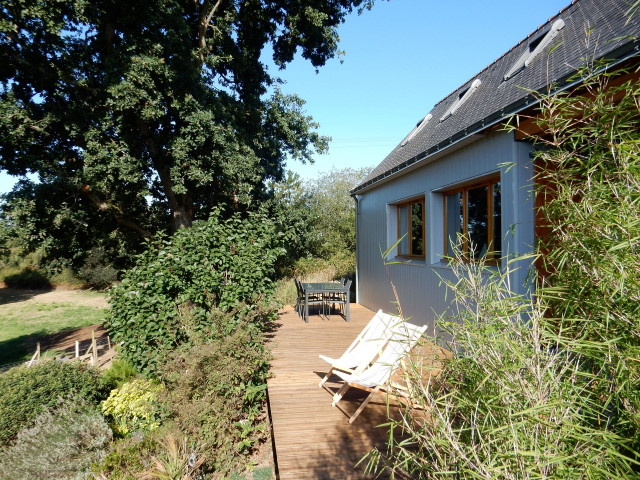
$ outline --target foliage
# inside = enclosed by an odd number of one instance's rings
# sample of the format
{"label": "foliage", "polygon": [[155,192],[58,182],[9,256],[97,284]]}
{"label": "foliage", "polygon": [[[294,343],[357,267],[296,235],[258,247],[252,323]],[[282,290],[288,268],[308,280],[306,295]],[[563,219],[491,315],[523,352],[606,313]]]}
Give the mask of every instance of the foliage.
{"label": "foliage", "polygon": [[[207,313],[213,306],[228,312],[242,302],[255,302],[259,296],[271,296],[273,289],[272,275],[276,260],[283,252],[280,244],[281,238],[272,221],[260,214],[250,214],[244,220],[237,214],[224,221],[217,210],[207,221],[196,222],[191,229],[181,229],[170,239],[161,239],[149,245],[147,250],[137,258],[136,266],[127,272],[121,283],[112,287],[110,300],[112,307],[105,325],[113,336],[114,341],[121,343],[121,354],[140,371],[153,372],[169,352],[188,340],[189,328],[200,330],[209,323]],[[193,320],[189,325],[182,323],[181,310],[188,311]]]}
{"label": "foliage", "polygon": [[162,379],[166,386],[166,402],[170,407],[175,427],[181,436],[199,440],[205,459],[204,468],[208,471],[227,473],[242,464],[244,457],[266,433],[265,419],[262,414],[266,397],[266,378],[268,371],[269,353],[264,345],[264,335],[258,326],[269,312],[259,310],[243,311],[239,318],[237,314],[215,310],[210,315],[207,328],[194,339],[191,347],[184,345],[173,352],[169,360],[162,368]]}
{"label": "foliage", "polygon": [[111,426],[115,434],[122,436],[126,436],[136,432],[147,432],[155,430],[160,426],[163,408],[158,400],[163,389],[162,385],[150,380],[142,379],[134,379],[111,391],[110,395],[102,404],[102,412],[111,419]]}
{"label": "foliage", "polygon": [[189,480],[200,478],[198,470],[204,461],[204,456],[198,456],[195,449],[189,447],[186,439],[178,440],[169,432],[162,441],[163,450],[163,454],[153,458],[153,467],[144,471],[140,476],[141,479],[148,480],[158,479],[165,480]]}
{"label": "foliage", "polygon": [[7,287],[11,288],[40,290],[53,288],[47,276],[40,271],[30,267],[27,267],[18,273],[7,275],[3,279]]}
{"label": "foliage", "polygon": [[269,215],[276,223],[278,231],[285,233],[285,242],[286,254],[281,257],[276,265],[277,276],[281,277],[289,273],[290,268],[296,260],[313,254],[311,247],[313,232],[313,224],[311,220],[311,211],[308,204],[309,200],[309,195],[301,176],[288,170],[285,177],[281,182],[271,182],[269,186],[269,199],[264,206],[269,210]]}
{"label": "foliage", "polygon": [[355,271],[355,202],[350,196],[350,190],[358,184],[369,172],[368,168],[353,169],[343,168],[322,173],[316,178],[303,183],[299,176],[290,172],[282,182],[272,183],[270,187],[271,199],[267,205],[280,230],[286,233],[287,256],[283,257],[278,265],[278,273],[279,277],[303,275],[310,270],[314,271],[324,263],[329,262],[339,271],[338,276]]}
{"label": "foliage", "polygon": [[251,474],[251,478],[234,472],[230,475],[230,480],[270,480],[274,477],[273,470],[270,466],[265,466],[263,467],[259,467],[254,469]]}
{"label": "foliage", "polygon": [[640,87],[634,79],[618,85],[618,77],[626,72],[617,71],[590,77],[579,90],[543,99],[540,123],[545,125],[546,136],[537,138],[539,146],[536,161],[540,167],[537,175],[538,195],[544,198],[545,206],[539,212],[540,224],[548,234],[540,239],[541,265],[545,285],[552,288],[545,296],[562,338],[562,346],[581,353],[583,371],[599,380],[592,386],[606,405],[602,415],[619,434],[633,440],[634,450],[640,450],[640,365],[636,359],[640,358],[640,229]]}
{"label": "foliage", "polygon": [[[141,251],[141,243],[138,234],[115,224],[111,218],[102,214],[76,189],[58,180],[47,179],[39,183],[27,180],[20,181],[9,194],[4,195],[0,207],[0,221],[2,225],[0,240],[12,253],[7,264],[22,268],[28,266],[45,270],[48,277],[57,274],[66,268],[77,272],[88,264],[107,264],[117,268],[125,268],[131,265],[131,254]],[[148,218],[143,225],[150,228],[154,218]],[[95,258],[98,252],[101,258]]]}
{"label": "foliage", "polygon": [[5,445],[12,440],[20,429],[32,423],[36,416],[46,407],[55,407],[59,396],[66,397],[72,395],[81,397],[90,403],[94,404],[106,397],[106,393],[97,370],[79,362],[49,361],[29,367],[16,367],[0,375],[0,445]]}
{"label": "foliage", "polygon": [[0,477],[18,480],[47,479],[57,480],[89,478],[87,474],[92,463],[101,461],[112,438],[112,434],[105,420],[93,406],[78,398],[72,398],[45,409],[36,417],[33,426],[20,431],[13,446],[0,450]]}
{"label": "foliage", "polygon": [[97,479],[122,480],[133,480],[145,469],[153,455],[157,453],[158,443],[156,436],[162,429],[162,428],[154,433],[142,436],[136,435],[115,440],[109,447],[109,450],[102,461],[93,465],[91,469]]}
{"label": "foliage", "polygon": [[354,8],[370,7],[374,0],[323,0],[310,4],[303,0],[192,2],[136,0],[100,3],[80,1],[34,3],[28,0],[13,0],[0,6],[0,160],[10,175],[36,171],[41,180],[55,179],[96,206],[100,213],[144,236],[151,234],[144,224],[157,212],[172,229],[190,225],[194,218],[205,218],[211,206],[223,204],[240,209],[252,208],[264,194],[264,180],[281,178],[284,159],[310,160],[314,151],[324,151],[327,141],[315,132],[316,125],[304,114],[299,97],[282,95],[263,60],[263,51],[270,48],[275,64],[283,69],[298,53],[318,68],[339,52],[337,28]]}
{"label": "foliage", "polygon": [[132,380],[138,376],[138,371],[130,363],[123,359],[116,357],[112,362],[110,367],[102,373],[102,382],[111,390],[120,387],[125,383]]}
{"label": "foliage", "polygon": [[356,169],[348,168],[333,169],[320,175],[309,182],[308,189],[310,193],[310,206],[315,236],[314,234],[312,250],[322,258],[330,258],[340,253],[349,252],[355,256],[356,240],[355,236],[356,220],[356,207],[354,199],[350,197],[350,191],[364,179],[371,169],[367,167]]}
{"label": "foliage", "polygon": [[[562,348],[562,336],[552,330],[543,303],[513,294],[508,288],[510,267],[501,272],[485,267],[484,262],[464,263],[458,258],[451,266],[456,280],[444,282],[455,297],[454,316],[440,318],[439,325],[450,337],[448,344],[453,356],[441,367],[431,370],[416,361],[408,371],[408,383],[413,386],[412,399],[430,414],[426,417],[409,410],[404,411],[401,421],[392,421],[394,434],[389,444],[389,468],[398,472],[403,471],[418,479],[433,479],[451,475],[461,479],[596,478],[631,478],[634,461],[626,455],[630,442],[605,423],[597,422],[604,412],[602,401],[593,387],[593,378],[582,373],[582,356],[573,349]],[[386,462],[381,454],[375,453],[370,458],[370,468],[383,466]],[[513,259],[508,266],[514,266],[523,259]]]}
{"label": "foliage", "polygon": [[106,258],[104,250],[97,248],[93,248],[89,253],[78,273],[80,277],[84,280],[87,285],[101,290],[110,286],[118,280],[118,270],[111,265]]}

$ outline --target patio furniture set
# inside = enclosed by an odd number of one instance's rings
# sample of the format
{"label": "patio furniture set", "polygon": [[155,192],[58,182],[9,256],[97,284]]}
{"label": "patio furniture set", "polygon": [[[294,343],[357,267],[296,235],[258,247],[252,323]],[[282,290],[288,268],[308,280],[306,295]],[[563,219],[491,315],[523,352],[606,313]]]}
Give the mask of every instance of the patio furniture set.
{"label": "patio furniture set", "polygon": [[294,279],[297,291],[297,297],[295,309],[298,314],[307,324],[309,320],[309,306],[318,306],[322,316],[329,319],[332,311],[337,307],[348,323],[349,319],[350,289],[352,281],[343,278],[338,282],[303,283],[296,279]]}
{"label": "patio furniture set", "polygon": [[400,384],[392,380],[392,376],[403,363],[404,358],[408,353],[418,342],[426,330],[427,326],[417,326],[404,321],[399,317],[387,314],[379,310],[343,354],[337,360],[320,354],[320,358],[328,363],[331,367],[318,386],[322,387],[332,374],[337,375],[344,382],[337,392],[333,393],[332,406],[336,406],[340,401],[349,388],[353,387],[370,392],[349,420],[351,424],[360,414],[375,394],[383,394],[392,393],[405,399],[411,405],[415,407],[410,400],[408,386]]}

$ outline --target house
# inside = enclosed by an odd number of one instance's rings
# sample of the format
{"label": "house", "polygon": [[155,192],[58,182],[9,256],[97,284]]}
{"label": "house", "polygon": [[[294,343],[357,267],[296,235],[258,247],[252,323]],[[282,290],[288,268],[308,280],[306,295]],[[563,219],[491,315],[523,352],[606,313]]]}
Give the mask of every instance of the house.
{"label": "house", "polygon": [[[452,276],[451,269],[444,260],[460,233],[470,236],[472,241],[461,245],[467,256],[486,255],[498,266],[509,256],[532,252],[536,234],[534,214],[532,143],[523,135],[505,130],[504,125],[515,114],[531,113],[539,101],[535,92],[559,91],[577,86],[575,72],[589,60],[610,59],[610,67],[637,61],[639,54],[640,14],[627,16],[635,0],[576,0],[571,4],[437,104],[351,193],[357,203],[357,302],[372,310],[392,310],[393,293],[380,253],[401,239],[388,257],[408,261],[390,267],[391,276],[398,292],[404,315],[416,323],[433,325],[436,315],[446,309],[447,302],[441,280]],[[524,262],[510,277],[511,287],[525,293],[531,265]]]}

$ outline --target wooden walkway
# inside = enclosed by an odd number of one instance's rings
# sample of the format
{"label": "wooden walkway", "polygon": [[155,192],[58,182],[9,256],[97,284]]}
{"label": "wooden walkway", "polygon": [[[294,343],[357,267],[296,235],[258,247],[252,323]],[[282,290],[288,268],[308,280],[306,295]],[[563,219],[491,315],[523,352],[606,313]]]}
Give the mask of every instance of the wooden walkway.
{"label": "wooden walkway", "polygon": [[[384,451],[387,429],[376,427],[387,420],[386,398],[379,396],[372,401],[352,425],[348,425],[348,418],[356,409],[365,393],[352,388],[337,407],[331,407],[331,392],[316,386],[328,370],[328,365],[318,358],[320,353],[337,358],[349,345],[375,313],[361,306],[351,304],[351,320],[348,324],[341,316],[332,316],[329,321],[315,315],[310,315],[310,322],[306,325],[290,306],[280,312],[280,320],[271,340],[273,352],[272,375],[268,382],[268,392],[274,439],[277,470],[280,479],[308,480],[319,479],[357,479],[370,478],[364,474],[364,462],[356,468],[356,463],[375,446]],[[338,389],[337,377],[333,377],[326,385],[333,391]]]}

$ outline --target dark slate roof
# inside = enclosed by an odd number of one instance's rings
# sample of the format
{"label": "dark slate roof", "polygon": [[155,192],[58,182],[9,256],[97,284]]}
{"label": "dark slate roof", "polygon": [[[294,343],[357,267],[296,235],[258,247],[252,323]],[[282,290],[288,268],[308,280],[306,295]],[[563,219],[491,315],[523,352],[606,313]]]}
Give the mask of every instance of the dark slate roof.
{"label": "dark slate roof", "polygon": [[[625,15],[636,0],[575,0],[571,4],[541,26],[487,67],[435,105],[431,112],[432,118],[405,146],[402,141],[351,193],[355,194],[392,176],[402,174],[404,170],[445,149],[459,141],[484,130],[537,103],[532,91],[547,91],[549,85],[554,84],[559,90],[570,85],[569,77],[575,74],[577,68],[585,64],[585,59],[624,59],[639,53],[640,47],[637,37],[640,32],[640,12],[630,19]],[[531,41],[545,34],[559,17],[566,23],[548,48],[535,57],[531,64],[505,81],[504,76],[519,59]],[[440,120],[443,115],[475,79],[481,79],[481,85],[455,113],[442,122]]]}

